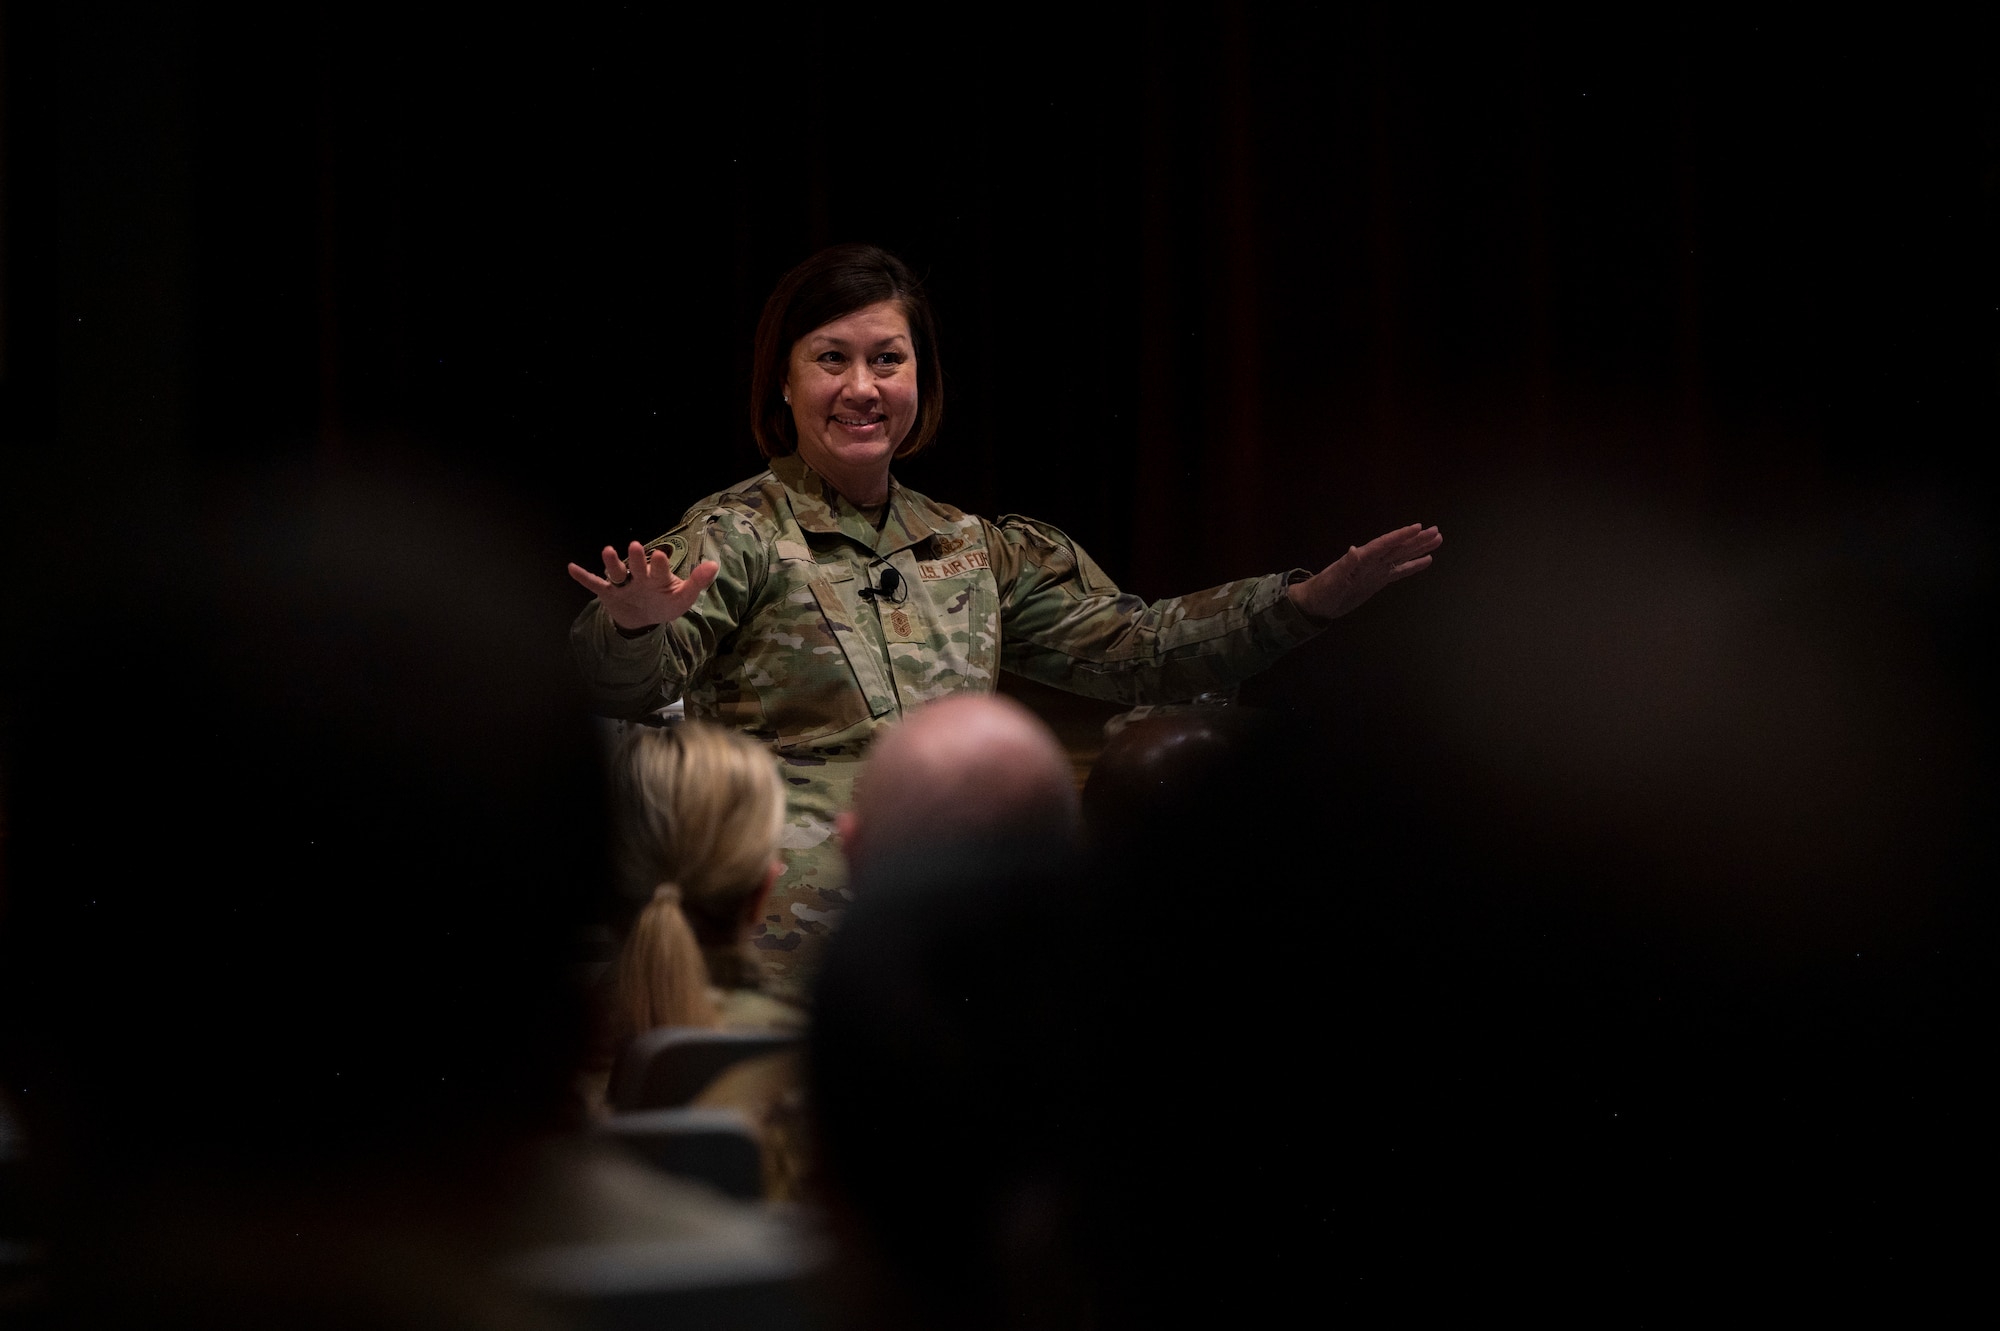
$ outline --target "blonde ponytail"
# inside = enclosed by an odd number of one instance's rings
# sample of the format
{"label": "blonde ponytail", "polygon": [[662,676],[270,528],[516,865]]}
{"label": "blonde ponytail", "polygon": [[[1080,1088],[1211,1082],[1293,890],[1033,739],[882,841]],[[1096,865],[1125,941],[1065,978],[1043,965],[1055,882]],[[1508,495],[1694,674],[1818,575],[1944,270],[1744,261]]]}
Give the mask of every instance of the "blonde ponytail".
{"label": "blonde ponytail", "polygon": [[659,1026],[715,1026],[720,1018],[708,991],[708,975],[696,937],[682,909],[680,889],[674,884],[660,884],[634,923],[612,969],[609,1019],[611,1047],[615,1051],[639,1034]]}

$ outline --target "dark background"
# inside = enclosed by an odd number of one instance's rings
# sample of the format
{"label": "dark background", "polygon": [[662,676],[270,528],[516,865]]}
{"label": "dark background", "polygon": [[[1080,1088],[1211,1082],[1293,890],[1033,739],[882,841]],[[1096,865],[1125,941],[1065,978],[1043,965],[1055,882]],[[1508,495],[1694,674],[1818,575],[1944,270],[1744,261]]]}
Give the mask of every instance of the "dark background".
{"label": "dark background", "polygon": [[496,467],[542,495],[585,544],[663,529],[694,498],[756,469],[744,424],[749,330],[775,276],[818,245],[863,237],[896,248],[928,276],[945,328],[952,422],[935,456],[907,467],[910,480],[975,512],[1029,511],[1078,530],[1110,572],[1149,595],[1329,554],[1396,521],[1438,520],[1497,481],[1589,476],[1704,517],[1798,511],[1847,488],[1962,481],[1953,450],[1991,417],[1992,104],[1970,27],[1800,25],[1747,7],[1726,20],[1362,12],[1197,10],[1094,31],[1018,21],[974,34],[887,19],[867,40],[776,17],[694,23],[603,5],[528,24],[362,5],[251,20],[229,7],[71,7],[63,24],[16,5],[9,12],[9,400],[31,423],[148,442],[190,459],[422,446]]}
{"label": "dark background", "polygon": [[[824,243],[882,242],[925,273],[941,319],[950,407],[939,445],[899,474],[969,512],[1027,512],[1069,530],[1121,584],[1152,598],[1303,563],[1413,519],[1441,524],[1439,563],[1246,688],[1245,700],[1315,718],[1334,766],[1365,758],[1384,782],[1457,812],[1454,834],[1525,850],[1557,905],[1594,892],[1659,930],[1785,1010],[1738,1045],[1805,1034],[1850,1064],[1905,1135],[1942,1132],[1966,1104],[1945,1064],[1975,1005],[1991,802],[1985,617],[1994,564],[1984,458],[1995,442],[1997,115],[1989,27],[1878,14],[1863,26],[1743,5],[1712,18],[1665,10],[1606,18],[1519,8],[1477,19],[1402,6],[1160,11],[1100,27],[996,10],[973,32],[908,11],[702,17],[580,5],[521,20],[364,5],[286,10],[7,6],[4,12],[4,397],[11,623],[82,602],[215,474],[276,461],[332,471],[386,453],[511,493],[541,510],[548,577],[607,542],[659,534],[695,499],[760,469],[746,426],[749,335],[776,276]],[[1241,946],[1304,975],[1327,960],[1314,893],[1338,850],[1304,843],[1298,884]],[[12,698],[10,709],[130,707],[144,700],[142,649],[131,698]],[[483,567],[475,547],[454,564],[408,571],[443,588]]]}
{"label": "dark background", "polygon": [[1015,16],[969,31],[895,15],[859,24],[760,13],[696,19],[591,5],[530,21],[363,4],[254,15],[225,6],[81,7],[6,11],[6,407],[21,594],[62,599],[80,564],[138,550],[182,486],[242,463],[420,455],[525,496],[546,517],[550,577],[607,542],[660,533],[696,498],[758,470],[745,422],[750,331],[776,275],[821,244],[860,238],[890,245],[926,274],[942,320],[950,410],[939,445],[901,470],[912,485],[978,513],[1027,512],[1070,530],[1121,584],[1152,598],[1333,555],[1406,520],[1440,523],[1448,543],[1436,567],[1248,687],[1248,701],[1400,726],[1417,781],[1462,776],[1466,798],[1555,832],[1664,838],[1664,855],[1723,842],[1808,879],[1835,863],[1962,843],[1986,738],[1978,632],[1994,566],[1981,456],[1995,438],[1995,96],[1978,60],[1988,28],[1900,19],[1806,25],[1774,10],[1595,18],[1524,8],[1478,18],[1412,8],[1198,9],[1094,26]]}

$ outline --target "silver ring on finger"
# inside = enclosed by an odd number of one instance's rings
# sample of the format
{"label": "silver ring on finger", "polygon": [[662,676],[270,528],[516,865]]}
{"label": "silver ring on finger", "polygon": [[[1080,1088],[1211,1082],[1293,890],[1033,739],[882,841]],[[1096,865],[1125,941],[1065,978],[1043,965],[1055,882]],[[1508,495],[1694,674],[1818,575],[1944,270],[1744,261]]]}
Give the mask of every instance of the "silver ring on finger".
{"label": "silver ring on finger", "polygon": [[624,578],[622,581],[608,583],[611,588],[621,588],[631,583],[635,575],[628,569]]}

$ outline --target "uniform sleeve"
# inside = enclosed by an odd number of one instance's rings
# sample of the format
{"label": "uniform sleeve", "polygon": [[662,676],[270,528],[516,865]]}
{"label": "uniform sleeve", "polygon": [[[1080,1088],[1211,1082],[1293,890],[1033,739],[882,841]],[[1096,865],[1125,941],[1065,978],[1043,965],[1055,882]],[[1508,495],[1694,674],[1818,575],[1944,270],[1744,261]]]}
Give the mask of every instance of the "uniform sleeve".
{"label": "uniform sleeve", "polygon": [[678,577],[705,559],[719,564],[717,577],[682,618],[630,639],[621,634],[594,596],[571,626],[570,638],[573,655],[584,677],[593,708],[602,715],[624,719],[642,719],[678,699],[689,682],[744,620],[764,584],[770,566],[764,538],[748,515],[726,507],[691,512],[677,528],[649,543],[647,550],[667,549]]}
{"label": "uniform sleeve", "polygon": [[1298,609],[1286,594],[1286,586],[1309,575],[1304,569],[1227,583],[1201,592],[1150,603],[1118,590],[1084,551],[1058,529],[1011,514],[987,526],[988,549],[999,593],[1003,668],[1067,691],[1130,705],[1186,701],[1204,692],[1231,689],[1326,627]]}

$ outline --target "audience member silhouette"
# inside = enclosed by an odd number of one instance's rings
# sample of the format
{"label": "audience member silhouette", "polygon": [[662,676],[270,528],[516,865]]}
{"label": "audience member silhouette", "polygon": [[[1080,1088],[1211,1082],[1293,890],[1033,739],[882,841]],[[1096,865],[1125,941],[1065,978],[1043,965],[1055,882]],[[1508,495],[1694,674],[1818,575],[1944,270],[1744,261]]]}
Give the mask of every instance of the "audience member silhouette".
{"label": "audience member silhouette", "polygon": [[50,1254],[46,1307],[66,1324],[109,1327],[524,1328],[539,1318],[495,1273],[519,1242],[704,1230],[703,1208],[664,1183],[619,1207],[575,1178],[552,1185],[549,1141],[573,1122],[572,1078],[588,1037],[588,1005],[568,950],[586,921],[606,918],[610,890],[603,758],[560,649],[561,591],[536,569],[549,537],[473,478],[350,461],[312,473],[193,478],[155,493],[155,525],[85,597],[44,598],[10,652],[8,903],[0,934],[5,1067],[22,1116]]}
{"label": "audience member silhouette", "polygon": [[741,734],[697,720],[666,727],[629,726],[621,733],[611,762],[616,858],[622,894],[637,905],[611,970],[608,1029],[613,1052],[638,1033],[668,1024],[795,1030],[805,1014],[760,992],[745,943],[783,866],[776,853],[784,815],[784,791],[770,752]]}
{"label": "audience member silhouette", "polygon": [[[1084,793],[1110,1032],[1102,1071],[1118,1102],[1153,1109],[1114,1119],[1102,1145],[1108,1309],[1146,1321],[1192,1310],[1212,1318],[1276,1316],[1298,1299],[1369,1315],[1536,1305],[1568,1316],[1664,1310],[1671,1300],[1755,1287],[1795,1302],[1901,1267],[1935,1267],[1956,1244],[1923,1194],[1925,1172],[1950,1159],[1952,1063],[1939,1043],[1949,1020],[1804,966],[1790,946],[1716,914],[1714,884],[1695,894],[1653,851],[1584,825],[1521,820],[1491,777],[1452,753],[1416,747],[1394,716],[1343,716],[1339,730],[1234,709],[1137,723],[1107,746]],[[1714,878],[1746,898],[1768,890],[1754,863],[1717,861]]]}
{"label": "audience member silhouette", "polygon": [[1090,939],[1078,930],[1077,793],[1069,761],[1049,728],[1012,698],[959,695],[918,709],[875,744],[859,779],[855,807],[839,821],[857,900],[832,945],[816,998],[809,1056],[823,1167],[821,1193],[833,1222],[842,1315],[855,1326],[1078,1326],[1093,1303],[1087,1250],[1089,1190],[1080,1170],[1094,1132],[1095,1090],[1082,1075],[1097,999],[1084,983]]}
{"label": "audience member silhouette", "polygon": [[[768,750],[738,732],[696,720],[664,727],[628,726],[620,734],[611,760],[615,863],[625,901],[639,903],[623,934],[605,989],[603,1039],[582,1082],[590,1111],[603,1113],[612,1062],[638,1034],[666,1025],[794,1032],[803,1029],[805,1012],[763,992],[746,946],[783,866],[776,853],[786,805],[777,767]],[[695,1107],[732,1109],[745,1116],[760,1139],[766,1194],[776,1201],[801,1198],[810,1168],[800,1063],[795,1053],[780,1053],[744,1062],[724,1072],[692,1102]]]}
{"label": "audience member silhouette", "polygon": [[856,880],[856,903],[832,945],[816,993],[809,1043],[811,1085],[821,1145],[825,1201],[837,1249],[828,1269],[839,1283],[841,1321],[856,1327],[1084,1327],[1095,1305],[1090,1247],[1094,1223],[1086,1164],[1099,1130],[1095,1083],[1086,1073],[1097,1020],[1084,988],[1089,939],[1074,930],[1079,879],[1045,844],[984,839],[871,856]]}

